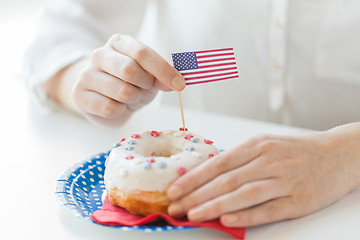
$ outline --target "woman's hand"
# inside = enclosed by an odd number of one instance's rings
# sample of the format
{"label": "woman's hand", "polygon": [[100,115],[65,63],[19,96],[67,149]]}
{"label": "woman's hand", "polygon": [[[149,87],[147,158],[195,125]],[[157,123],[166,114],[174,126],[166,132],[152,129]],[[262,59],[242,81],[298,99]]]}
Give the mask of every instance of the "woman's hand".
{"label": "woman's hand", "polygon": [[253,138],[234,148],[212,158],[190,171],[170,185],[167,191],[168,198],[174,201],[168,208],[170,216],[179,217],[186,214],[191,221],[199,222],[219,218],[223,225],[229,227],[245,227],[304,216],[325,207],[341,198],[360,184],[360,123],[341,126],[325,132],[310,132],[305,135],[291,136],[283,136],[267,135]]}
{"label": "woman's hand", "polygon": [[107,44],[93,52],[90,65],[82,74],[80,80],[75,86],[73,92],[73,96],[75,103],[88,119],[94,122],[109,126],[118,126],[126,121],[133,111],[150,102],[155,96],[158,90],[168,91],[171,90],[181,91],[185,86],[185,81],[178,71],[174,68],[164,59],[152,49],[141,43],[129,36],[117,34],[111,37]]}

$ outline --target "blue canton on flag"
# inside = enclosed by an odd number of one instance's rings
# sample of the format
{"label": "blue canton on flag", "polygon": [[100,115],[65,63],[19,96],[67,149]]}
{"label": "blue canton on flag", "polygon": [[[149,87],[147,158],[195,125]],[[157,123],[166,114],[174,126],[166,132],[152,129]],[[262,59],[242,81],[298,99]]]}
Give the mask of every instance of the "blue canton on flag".
{"label": "blue canton on flag", "polygon": [[173,53],[172,55],[174,67],[182,74],[186,81],[186,85],[205,83],[223,80],[230,79],[238,78],[239,76],[233,48],[221,48],[223,49],[218,49],[195,51],[189,52]]}
{"label": "blue canton on flag", "polygon": [[178,53],[172,54],[172,55],[174,66],[178,71],[194,69],[197,69],[198,67],[196,56],[196,52],[185,52],[183,53]]}

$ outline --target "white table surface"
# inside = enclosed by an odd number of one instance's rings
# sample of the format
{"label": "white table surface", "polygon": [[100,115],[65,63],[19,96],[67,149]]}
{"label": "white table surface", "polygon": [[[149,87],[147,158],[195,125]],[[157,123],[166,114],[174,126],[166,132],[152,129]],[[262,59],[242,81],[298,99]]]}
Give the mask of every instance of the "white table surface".
{"label": "white table surface", "polygon": [[[107,150],[118,139],[131,133],[152,130],[177,129],[181,124],[179,109],[168,107],[160,107],[154,104],[141,110],[122,128],[118,130],[103,129],[92,125],[82,118],[60,110],[49,113],[43,113],[33,108],[28,99],[28,95],[19,81],[10,81],[0,91],[1,122],[0,126],[1,146],[2,151],[0,177],[1,194],[0,201],[1,210],[0,215],[0,239],[152,239],[231,239],[228,235],[210,229],[200,229],[176,232],[149,233],[141,232],[126,232],[118,229],[96,225],[75,217],[62,208],[58,203],[54,194],[57,179],[63,171],[77,162],[97,153]],[[355,190],[340,201],[322,210],[308,216],[294,220],[275,223],[257,227],[248,228],[246,239],[359,239],[360,233],[360,190]],[[271,133],[286,134],[300,130],[289,127],[207,113],[191,111],[185,108],[187,127],[191,130],[214,140],[216,146],[227,149],[252,136],[263,133]]]}

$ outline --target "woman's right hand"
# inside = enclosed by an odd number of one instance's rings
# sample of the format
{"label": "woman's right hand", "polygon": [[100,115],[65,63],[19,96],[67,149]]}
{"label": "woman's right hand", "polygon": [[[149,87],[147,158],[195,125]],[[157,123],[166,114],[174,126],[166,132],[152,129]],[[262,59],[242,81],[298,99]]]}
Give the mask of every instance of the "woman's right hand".
{"label": "woman's right hand", "polygon": [[103,125],[113,127],[117,127],[124,123],[130,116],[133,111],[150,102],[155,96],[158,90],[167,91],[173,90],[180,91],[184,89],[185,85],[185,81],[178,71],[157,53],[152,49],[131,37],[126,35],[117,34],[110,38],[106,45],[97,49],[92,53],[90,65],[82,72],[80,79],[76,84],[73,90],[73,98],[77,106],[90,121]]}

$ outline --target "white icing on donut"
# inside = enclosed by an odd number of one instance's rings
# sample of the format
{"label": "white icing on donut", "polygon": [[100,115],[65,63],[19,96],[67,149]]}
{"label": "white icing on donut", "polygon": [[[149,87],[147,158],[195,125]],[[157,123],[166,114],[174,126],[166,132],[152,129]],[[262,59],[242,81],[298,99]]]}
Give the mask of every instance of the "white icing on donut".
{"label": "white icing on donut", "polygon": [[[183,167],[188,171],[209,158],[209,154],[218,154],[217,148],[210,144],[204,143],[204,138],[196,134],[188,132],[167,130],[168,131],[160,132],[160,136],[152,136],[150,131],[143,133],[137,138],[128,138],[117,147],[112,150],[107,160],[104,179],[107,190],[115,187],[120,190],[128,191],[132,190],[153,191],[165,191],[170,183],[179,177],[178,168]],[[185,138],[190,134],[199,139],[197,143]],[[128,146],[133,146],[133,150],[126,150]],[[134,156],[130,160],[129,156]]]}

